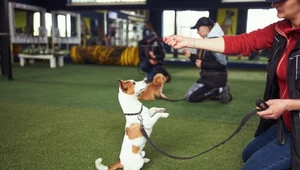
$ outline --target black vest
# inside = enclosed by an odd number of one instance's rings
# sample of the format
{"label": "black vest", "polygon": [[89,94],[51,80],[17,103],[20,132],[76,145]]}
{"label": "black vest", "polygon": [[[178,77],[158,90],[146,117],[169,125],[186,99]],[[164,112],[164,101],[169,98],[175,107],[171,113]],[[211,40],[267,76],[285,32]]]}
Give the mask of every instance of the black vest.
{"label": "black vest", "polygon": [[[279,87],[277,81],[276,70],[282,54],[285,49],[287,41],[285,37],[281,36],[280,34],[276,32],[272,48],[267,66],[267,78],[264,96],[264,100],[275,99],[279,99]],[[289,99],[300,99],[300,41],[299,38],[294,48],[288,57],[287,74],[287,80],[289,95]],[[300,111],[291,111],[292,119],[291,141],[292,143],[292,170],[300,170]],[[261,119],[257,130],[255,136],[259,135],[277,122],[275,120],[271,120]]]}

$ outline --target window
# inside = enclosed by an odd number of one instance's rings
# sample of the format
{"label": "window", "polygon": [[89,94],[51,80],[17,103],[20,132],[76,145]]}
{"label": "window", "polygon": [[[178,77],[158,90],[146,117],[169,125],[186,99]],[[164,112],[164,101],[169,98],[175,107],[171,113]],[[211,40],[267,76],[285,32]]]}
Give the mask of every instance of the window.
{"label": "window", "polygon": [[66,37],[66,26],[65,21],[66,23],[66,19],[65,15],[57,15],[57,20],[59,32],[60,37]]}
{"label": "window", "polygon": [[263,28],[268,25],[272,23],[276,22],[280,20],[282,20],[277,17],[277,10],[273,8],[274,9],[250,9],[248,10],[247,27],[247,31],[248,33],[254,30],[261,28]]}
{"label": "window", "polygon": [[47,31],[47,36],[50,37],[51,36],[52,24],[52,17],[51,13],[46,13],[45,16],[45,24]]}
{"label": "window", "polygon": [[[177,11],[177,34],[180,35],[191,37],[199,37],[196,30],[192,29],[189,28],[193,26],[194,26],[198,19],[202,17],[207,17],[209,16],[209,12],[207,11]],[[163,13],[163,36],[173,35],[175,32],[174,26],[175,16],[175,11],[171,10],[165,10]]]}
{"label": "window", "polygon": [[[33,25],[34,31],[33,35],[36,36],[40,35],[39,34],[39,27],[41,26],[40,21],[41,21],[40,16],[40,12],[35,12],[33,16]],[[47,36],[50,37],[51,35],[52,19],[52,15],[50,13],[46,13],[45,16],[45,24],[47,31]]]}
{"label": "window", "polygon": [[163,36],[173,35],[174,33],[174,27],[175,15],[175,11],[171,11],[165,10],[163,13]]}
{"label": "window", "polygon": [[58,16],[57,14],[57,20],[58,26],[60,37],[70,37],[71,35],[71,19],[69,14],[65,15],[63,15],[59,14]]}
{"label": "window", "polygon": [[41,22],[40,17],[40,12],[35,12],[33,15],[33,36],[38,36],[39,34],[40,20]]}

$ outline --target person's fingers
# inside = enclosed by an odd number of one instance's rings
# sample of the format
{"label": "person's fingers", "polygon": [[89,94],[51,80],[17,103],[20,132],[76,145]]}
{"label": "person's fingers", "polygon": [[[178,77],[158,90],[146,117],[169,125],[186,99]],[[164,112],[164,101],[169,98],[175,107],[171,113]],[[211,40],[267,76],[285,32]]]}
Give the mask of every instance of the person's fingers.
{"label": "person's fingers", "polygon": [[275,112],[273,109],[269,109],[262,111],[256,113],[262,118],[267,119],[277,119],[279,117]]}
{"label": "person's fingers", "polygon": [[173,40],[172,39],[169,35],[169,37],[165,37],[163,38],[163,42],[168,43]]}
{"label": "person's fingers", "polygon": [[164,37],[163,40],[166,44],[169,44],[167,45],[174,47],[172,46],[176,46],[177,41],[175,36],[170,36],[168,37]]}
{"label": "person's fingers", "polygon": [[175,47],[177,44],[177,42],[175,41],[170,41],[170,45],[173,47]]}

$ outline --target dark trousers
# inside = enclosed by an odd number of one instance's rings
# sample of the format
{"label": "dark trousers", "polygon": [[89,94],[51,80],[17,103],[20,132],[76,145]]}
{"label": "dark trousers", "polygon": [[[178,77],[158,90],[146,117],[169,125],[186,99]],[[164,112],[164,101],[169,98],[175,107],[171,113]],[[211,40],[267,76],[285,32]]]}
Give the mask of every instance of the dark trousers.
{"label": "dark trousers", "polygon": [[280,145],[277,139],[277,124],[276,124],[260,135],[254,138],[245,148],[242,153],[242,158],[245,163],[242,170],[251,170],[255,169],[260,170],[262,169],[267,170],[286,170],[291,169],[292,160],[291,159],[291,133],[284,128],[284,131],[286,139],[286,145]]}
{"label": "dark trousers", "polygon": [[147,74],[147,82],[152,82],[153,79],[156,73],[158,68],[161,67],[161,64],[153,65],[151,63],[150,64],[148,60],[143,60],[140,64],[139,66],[141,70]]}
{"label": "dark trousers", "polygon": [[207,99],[211,99],[215,97],[219,94],[219,88],[214,88],[202,83],[194,83],[189,89],[187,92],[185,96],[187,101],[192,102],[200,102]]}

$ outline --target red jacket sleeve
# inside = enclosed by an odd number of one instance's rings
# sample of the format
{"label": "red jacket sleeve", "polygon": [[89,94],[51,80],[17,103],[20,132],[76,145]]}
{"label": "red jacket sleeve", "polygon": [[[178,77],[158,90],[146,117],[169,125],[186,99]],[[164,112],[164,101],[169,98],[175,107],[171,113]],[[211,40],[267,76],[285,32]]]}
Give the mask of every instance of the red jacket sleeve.
{"label": "red jacket sleeve", "polygon": [[241,54],[241,53],[245,56],[250,55],[250,52],[259,50],[269,48],[271,47],[274,39],[275,33],[275,26],[279,23],[277,22],[276,22],[262,29],[259,29],[255,31],[253,31],[249,33],[245,33],[240,35],[234,36],[223,36],[224,41],[225,45],[224,54]]}

